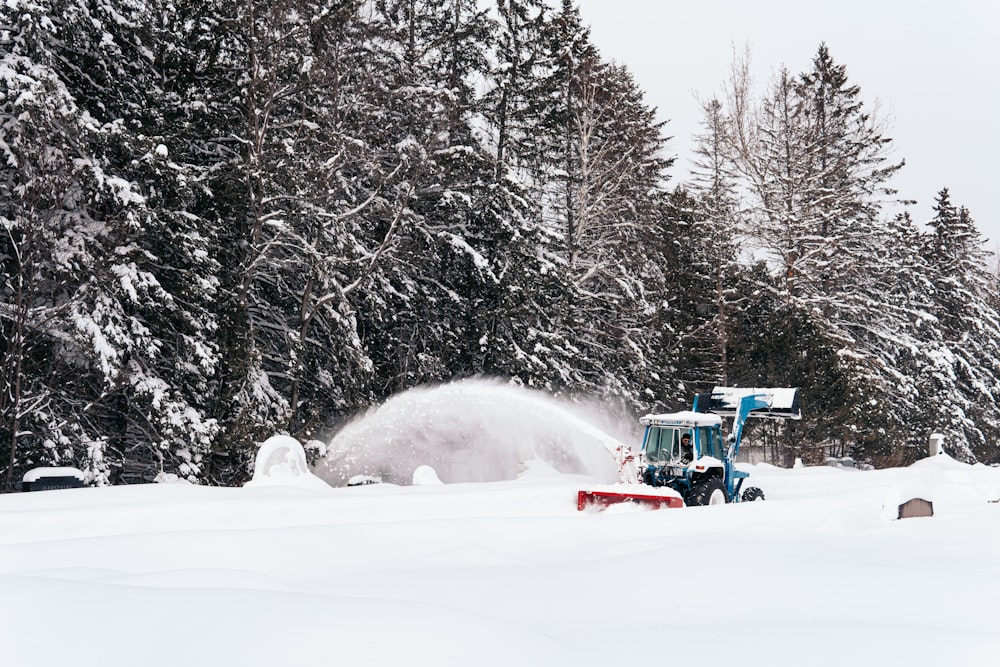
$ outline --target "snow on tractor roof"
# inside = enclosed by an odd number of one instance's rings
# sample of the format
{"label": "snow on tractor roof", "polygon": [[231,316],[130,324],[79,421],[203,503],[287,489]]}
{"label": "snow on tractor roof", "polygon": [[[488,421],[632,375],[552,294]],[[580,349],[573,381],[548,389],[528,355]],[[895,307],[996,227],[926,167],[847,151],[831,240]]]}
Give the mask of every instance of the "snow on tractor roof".
{"label": "snow on tractor roof", "polygon": [[644,416],[639,421],[644,425],[669,426],[675,426],[688,428],[702,426],[712,426],[721,424],[722,419],[719,415],[708,413],[703,413],[691,411],[683,411],[679,412],[662,414],[652,414]]}

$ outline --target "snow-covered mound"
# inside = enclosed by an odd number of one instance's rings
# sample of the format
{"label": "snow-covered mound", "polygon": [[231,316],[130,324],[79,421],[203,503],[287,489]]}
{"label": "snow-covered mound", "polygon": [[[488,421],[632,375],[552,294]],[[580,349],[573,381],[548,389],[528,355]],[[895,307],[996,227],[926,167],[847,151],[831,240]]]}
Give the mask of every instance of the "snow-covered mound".
{"label": "snow-covered mound", "polygon": [[253,477],[245,486],[296,486],[302,488],[330,488],[328,485],[309,471],[306,456],[302,445],[292,437],[285,435],[276,435],[267,439],[261,446],[256,456]]}
{"label": "snow-covered mound", "polygon": [[[496,381],[472,379],[431,387],[420,387],[400,394],[343,428],[328,445],[326,457],[317,464],[313,472],[333,486],[342,486],[358,474],[397,484],[410,484],[415,470],[422,465],[431,466],[444,483],[513,480],[531,459],[541,459],[561,472],[586,475],[608,482],[617,480],[617,467],[605,445],[620,446],[622,442],[580,415],[581,408],[555,399],[544,393]],[[589,406],[589,418],[603,417],[596,407]],[[633,433],[623,438],[633,440]]]}
{"label": "snow-covered mound", "polygon": [[423,485],[442,484],[442,483],[435,470],[431,467],[426,465],[421,465],[414,472],[412,482],[415,485]]}

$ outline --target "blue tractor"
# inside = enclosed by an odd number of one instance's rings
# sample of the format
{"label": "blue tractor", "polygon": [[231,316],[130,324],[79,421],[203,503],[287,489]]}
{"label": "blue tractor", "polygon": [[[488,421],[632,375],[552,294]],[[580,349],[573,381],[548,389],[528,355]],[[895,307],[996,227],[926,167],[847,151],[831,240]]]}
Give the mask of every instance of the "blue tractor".
{"label": "blue tractor", "polygon": [[[734,463],[739,450],[746,420],[751,417],[779,419],[801,419],[798,388],[739,388],[717,387],[710,393],[696,395],[692,410],[666,414],[648,415],[640,419],[645,428],[639,464],[641,482],[652,487],[669,487],[681,495],[688,506],[721,504],[731,502],[761,500],[765,497],[761,488],[750,486],[743,490],[743,482],[750,474],[736,469]],[[724,417],[733,417],[728,437],[723,438],[722,423]]]}

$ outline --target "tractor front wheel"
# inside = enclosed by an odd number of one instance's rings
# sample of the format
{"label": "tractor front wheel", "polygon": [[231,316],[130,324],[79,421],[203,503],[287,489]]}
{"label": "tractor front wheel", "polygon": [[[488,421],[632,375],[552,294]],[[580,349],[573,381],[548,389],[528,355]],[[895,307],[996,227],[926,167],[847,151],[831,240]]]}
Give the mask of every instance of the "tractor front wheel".
{"label": "tractor front wheel", "polygon": [[702,480],[694,484],[684,500],[688,506],[699,506],[725,504],[728,500],[724,484],[718,478],[713,477]]}
{"label": "tractor front wheel", "polygon": [[741,497],[742,501],[749,502],[765,499],[764,493],[759,487],[748,487],[743,493]]}

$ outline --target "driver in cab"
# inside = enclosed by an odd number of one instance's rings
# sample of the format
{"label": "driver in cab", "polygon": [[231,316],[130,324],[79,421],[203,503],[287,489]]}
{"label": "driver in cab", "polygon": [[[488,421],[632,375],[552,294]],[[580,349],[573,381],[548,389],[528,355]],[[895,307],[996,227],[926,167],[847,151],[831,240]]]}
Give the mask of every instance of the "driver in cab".
{"label": "driver in cab", "polygon": [[692,461],[693,457],[693,452],[691,444],[691,437],[690,433],[684,433],[681,437],[681,462],[686,465]]}

